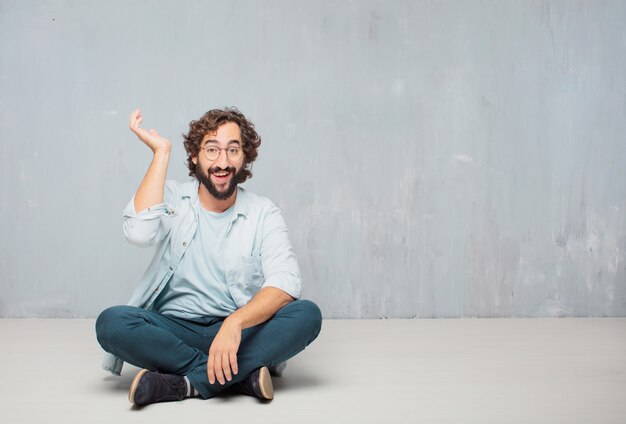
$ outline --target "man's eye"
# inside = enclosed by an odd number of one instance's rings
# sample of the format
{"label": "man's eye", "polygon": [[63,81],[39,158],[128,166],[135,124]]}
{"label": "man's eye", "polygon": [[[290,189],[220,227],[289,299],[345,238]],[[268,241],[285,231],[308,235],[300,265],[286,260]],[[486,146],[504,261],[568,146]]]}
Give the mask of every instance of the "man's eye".
{"label": "man's eye", "polygon": [[230,154],[238,154],[239,152],[239,148],[230,148],[229,151]]}
{"label": "man's eye", "polygon": [[214,148],[208,148],[206,149],[207,153],[212,154],[216,154],[218,151],[218,149]]}

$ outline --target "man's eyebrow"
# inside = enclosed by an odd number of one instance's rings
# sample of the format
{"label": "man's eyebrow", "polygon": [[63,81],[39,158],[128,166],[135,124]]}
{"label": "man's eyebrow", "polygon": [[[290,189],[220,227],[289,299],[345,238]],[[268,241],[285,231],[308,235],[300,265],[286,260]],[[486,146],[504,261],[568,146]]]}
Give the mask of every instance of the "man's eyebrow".
{"label": "man's eyebrow", "polygon": [[[241,145],[242,144],[240,140],[234,139],[232,140],[231,140],[226,144],[229,145],[229,146],[233,144]],[[209,143],[214,144],[219,144],[219,142],[218,140],[210,139],[208,140],[206,140],[204,144],[205,146],[209,144]]]}

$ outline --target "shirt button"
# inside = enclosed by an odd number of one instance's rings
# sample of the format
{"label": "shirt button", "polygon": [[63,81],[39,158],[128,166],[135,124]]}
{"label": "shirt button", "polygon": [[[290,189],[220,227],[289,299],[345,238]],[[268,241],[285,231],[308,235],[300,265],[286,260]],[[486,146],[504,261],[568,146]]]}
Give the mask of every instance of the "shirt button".
{"label": "shirt button", "polygon": [[170,271],[173,271],[173,267],[169,266],[171,267],[169,267]]}
{"label": "shirt button", "polygon": [[187,246],[187,242],[183,242],[183,246]]}

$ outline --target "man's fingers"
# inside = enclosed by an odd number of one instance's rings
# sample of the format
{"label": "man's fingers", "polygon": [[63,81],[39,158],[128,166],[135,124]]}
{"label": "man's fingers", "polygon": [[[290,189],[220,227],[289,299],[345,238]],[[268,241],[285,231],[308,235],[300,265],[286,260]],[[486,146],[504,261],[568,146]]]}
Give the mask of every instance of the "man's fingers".
{"label": "man's fingers", "polygon": [[230,366],[234,375],[237,375],[238,373],[237,355],[235,354],[237,353],[233,352],[230,355]]}
{"label": "man's fingers", "polygon": [[215,383],[214,364],[214,356],[215,355],[210,352],[209,353],[209,357],[207,367],[208,381],[209,379],[210,384],[214,384]]}
{"label": "man's fingers", "polygon": [[231,368],[230,363],[229,356],[227,352],[224,352],[222,361],[224,376],[227,381],[231,381],[232,379]]}
{"label": "man's fingers", "polygon": [[222,368],[222,359],[221,355],[217,354],[216,356],[215,363],[213,368],[214,368],[215,375],[218,382],[223,385],[225,383],[224,376]]}
{"label": "man's fingers", "polygon": [[139,109],[135,109],[135,110],[131,112],[129,119],[129,126],[132,127],[134,122],[136,121],[137,117],[137,116]]}
{"label": "man's fingers", "polygon": [[135,109],[130,115],[129,125],[131,128],[135,127],[138,121],[141,122],[142,117],[140,113],[140,109]]}

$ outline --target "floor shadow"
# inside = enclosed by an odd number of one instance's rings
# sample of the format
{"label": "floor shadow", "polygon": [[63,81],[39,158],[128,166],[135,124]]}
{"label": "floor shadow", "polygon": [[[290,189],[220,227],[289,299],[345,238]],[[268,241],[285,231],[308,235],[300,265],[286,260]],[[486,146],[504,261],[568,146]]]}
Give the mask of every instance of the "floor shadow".
{"label": "floor shadow", "polygon": [[273,385],[276,390],[291,390],[301,388],[311,387],[315,387],[323,385],[324,381],[311,375],[304,375],[303,374],[290,376],[288,375],[282,377],[274,378],[272,379]]}
{"label": "floor shadow", "polygon": [[108,375],[102,379],[106,386],[110,388],[114,391],[124,391],[128,392],[130,388],[132,381],[136,374],[136,372],[126,372],[119,376]]}
{"label": "floor shadow", "polygon": [[[285,391],[296,390],[302,388],[318,387],[324,385],[324,381],[312,375],[301,374],[291,375],[287,374],[282,377],[272,377],[274,389],[278,391]],[[102,378],[106,390],[117,392],[128,392],[130,388],[132,381],[139,369],[137,368],[123,373],[119,376],[108,375]],[[213,398],[218,401],[226,403],[242,395],[242,394],[233,389],[226,389]],[[133,410],[137,409],[141,409],[141,407],[133,407]]]}

